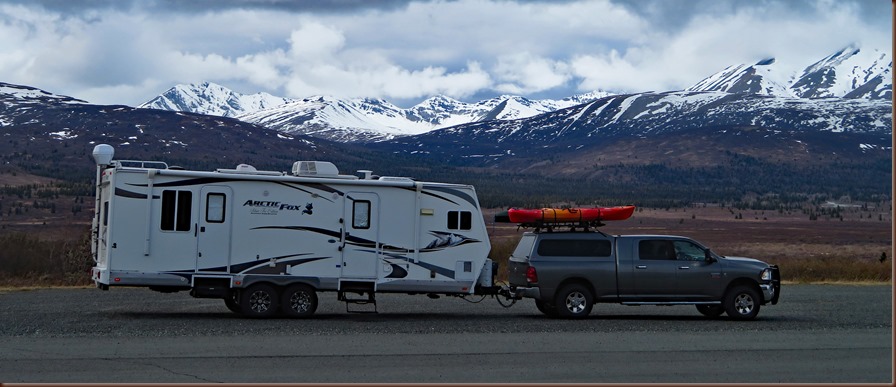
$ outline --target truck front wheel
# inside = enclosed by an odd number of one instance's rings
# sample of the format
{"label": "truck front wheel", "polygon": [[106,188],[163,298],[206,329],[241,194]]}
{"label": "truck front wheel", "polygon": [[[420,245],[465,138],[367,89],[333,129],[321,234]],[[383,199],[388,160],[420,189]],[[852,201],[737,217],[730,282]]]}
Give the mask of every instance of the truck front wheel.
{"label": "truck front wheel", "polygon": [[590,291],[586,286],[579,284],[569,284],[560,289],[555,298],[555,307],[559,316],[565,318],[583,318],[589,315],[593,306],[593,296]]}
{"label": "truck front wheel", "polygon": [[725,310],[729,317],[735,320],[749,320],[753,319],[757,316],[760,309],[760,295],[751,287],[742,285],[733,288],[726,295],[723,303]]}
{"label": "truck front wheel", "polygon": [[277,312],[278,300],[278,295],[276,289],[269,285],[265,284],[257,284],[251,286],[240,294],[240,304],[243,315],[255,318],[267,318],[272,316]]}

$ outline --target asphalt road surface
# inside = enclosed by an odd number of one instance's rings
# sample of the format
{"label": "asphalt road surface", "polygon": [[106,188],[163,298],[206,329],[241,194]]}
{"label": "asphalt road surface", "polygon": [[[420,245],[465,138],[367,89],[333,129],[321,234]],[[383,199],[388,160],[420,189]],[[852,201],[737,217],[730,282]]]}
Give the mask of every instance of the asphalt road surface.
{"label": "asphalt road surface", "polygon": [[194,299],[185,293],[162,294],[143,289],[51,289],[0,293],[0,382],[179,382],[211,382],[542,383],[780,383],[891,383],[893,379],[892,287],[888,285],[784,285],[780,304],[763,306],[757,320],[745,322],[705,318],[691,306],[660,307],[599,304],[588,320],[552,320],[539,314],[530,299],[506,309],[489,297],[476,304],[452,296],[433,300],[421,295],[378,295],[377,314],[346,313],[345,304],[336,301],[335,293],[320,294],[321,305],[314,318],[306,320],[242,318],[228,311],[221,300]]}

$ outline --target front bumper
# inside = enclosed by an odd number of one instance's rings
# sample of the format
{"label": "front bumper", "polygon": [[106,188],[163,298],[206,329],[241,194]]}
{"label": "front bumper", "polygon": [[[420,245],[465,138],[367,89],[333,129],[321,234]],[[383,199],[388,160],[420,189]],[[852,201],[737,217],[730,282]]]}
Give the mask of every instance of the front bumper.
{"label": "front bumper", "polygon": [[777,265],[771,265],[772,273],[772,278],[770,282],[766,284],[759,284],[763,294],[763,300],[769,302],[773,305],[777,304],[780,296],[780,291],[781,286],[780,273],[779,269]]}

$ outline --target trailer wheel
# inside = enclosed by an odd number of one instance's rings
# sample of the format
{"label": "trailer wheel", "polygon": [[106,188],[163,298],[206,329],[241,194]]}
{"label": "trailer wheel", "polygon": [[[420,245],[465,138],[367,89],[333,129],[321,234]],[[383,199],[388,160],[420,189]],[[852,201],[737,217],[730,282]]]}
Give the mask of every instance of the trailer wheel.
{"label": "trailer wheel", "polygon": [[593,296],[588,288],[581,284],[573,283],[563,287],[556,295],[555,302],[557,312],[560,317],[567,318],[586,318],[590,313],[593,306]]}
{"label": "trailer wheel", "polygon": [[315,290],[310,286],[302,284],[297,284],[288,287],[282,294],[282,301],[281,308],[284,314],[290,317],[296,317],[301,318],[310,316],[315,312],[318,305],[318,299]]}
{"label": "trailer wheel", "polygon": [[278,300],[278,295],[276,291],[272,286],[265,284],[256,284],[243,291],[240,297],[240,304],[243,315],[255,318],[267,318],[272,316],[277,312]]}
{"label": "trailer wheel", "polygon": [[228,309],[233,312],[238,314],[242,314],[242,309],[239,302],[238,292],[233,290],[228,296],[224,298],[224,302]]}
{"label": "trailer wheel", "polygon": [[542,313],[549,317],[555,318],[558,317],[558,313],[556,307],[545,302],[539,300],[535,300],[535,304],[537,309]]}

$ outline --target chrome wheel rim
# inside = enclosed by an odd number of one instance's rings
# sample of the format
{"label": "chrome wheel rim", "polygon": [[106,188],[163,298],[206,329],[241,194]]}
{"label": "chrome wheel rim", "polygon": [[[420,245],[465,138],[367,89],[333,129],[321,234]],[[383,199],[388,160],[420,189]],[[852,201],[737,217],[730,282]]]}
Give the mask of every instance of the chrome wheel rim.
{"label": "chrome wheel rim", "polygon": [[269,310],[271,305],[271,296],[267,292],[261,291],[256,291],[251,294],[249,299],[250,309],[254,312],[259,313],[263,313]]}
{"label": "chrome wheel rim", "polygon": [[750,295],[746,294],[741,294],[736,297],[735,302],[735,308],[739,314],[743,315],[747,315],[752,312],[754,307],[754,303],[753,299]]}
{"label": "chrome wheel rim", "polygon": [[291,295],[290,299],[290,303],[291,309],[299,313],[305,312],[309,310],[311,302],[310,301],[310,296],[305,292],[301,291],[299,292],[295,292]]}
{"label": "chrome wheel rim", "polygon": [[582,313],[585,309],[586,302],[586,298],[584,294],[580,292],[571,292],[566,298],[566,306],[569,311],[575,314]]}

